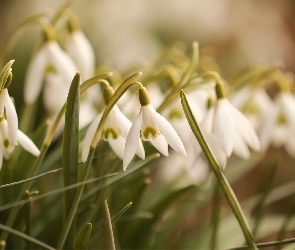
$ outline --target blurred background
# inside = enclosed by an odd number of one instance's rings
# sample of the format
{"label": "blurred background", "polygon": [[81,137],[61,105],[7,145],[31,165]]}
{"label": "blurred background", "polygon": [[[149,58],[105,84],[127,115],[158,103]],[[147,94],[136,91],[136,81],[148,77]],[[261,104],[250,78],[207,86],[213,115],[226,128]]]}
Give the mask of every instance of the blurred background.
{"label": "blurred background", "polygon": [[[217,59],[225,73],[230,73],[243,65],[259,58],[271,60],[281,60],[285,62],[287,69],[295,71],[295,23],[294,19],[295,9],[295,2],[291,0],[267,0],[257,1],[253,0],[245,1],[219,0],[196,1],[186,0],[181,1],[173,0],[152,0],[144,1],[130,0],[126,1],[104,0],[77,0],[72,4],[71,8],[79,18],[83,29],[85,33],[95,48],[98,63],[107,60],[117,68],[124,69],[128,64],[143,61],[150,62],[165,46],[177,41],[181,41],[189,45],[195,40],[199,42],[201,46],[213,46],[217,54]],[[56,10],[65,1],[55,0],[48,1],[42,0],[0,0],[0,9],[1,28],[0,33],[0,48],[2,49],[5,43],[7,35],[22,22],[32,16],[44,12]],[[24,36],[19,46],[23,49],[24,43],[30,43],[37,39],[33,36]]]}

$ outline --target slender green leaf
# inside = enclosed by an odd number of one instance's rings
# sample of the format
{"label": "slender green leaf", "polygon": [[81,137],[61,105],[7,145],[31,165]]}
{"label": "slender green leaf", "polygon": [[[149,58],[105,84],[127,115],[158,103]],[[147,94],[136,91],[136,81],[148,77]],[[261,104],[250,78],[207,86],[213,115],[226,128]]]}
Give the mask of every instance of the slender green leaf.
{"label": "slender green leaf", "polygon": [[228,201],[228,202],[238,221],[244,234],[246,240],[248,244],[251,249],[258,249],[255,245],[253,236],[245,216],[235,195],[231,187],[223,173],[220,169],[211,152],[208,147],[206,142],[196,121],[195,120],[189,105],[186,98],[184,91],[182,90],[180,94],[181,98],[182,105],[186,116],[191,128],[208,160],[209,164],[215,175],[222,190]]}
{"label": "slender green leaf", "polygon": [[75,242],[74,248],[77,249],[81,249],[83,245],[84,245],[89,241],[91,234],[92,229],[92,225],[91,223],[87,223],[82,229],[80,233],[79,233]]}

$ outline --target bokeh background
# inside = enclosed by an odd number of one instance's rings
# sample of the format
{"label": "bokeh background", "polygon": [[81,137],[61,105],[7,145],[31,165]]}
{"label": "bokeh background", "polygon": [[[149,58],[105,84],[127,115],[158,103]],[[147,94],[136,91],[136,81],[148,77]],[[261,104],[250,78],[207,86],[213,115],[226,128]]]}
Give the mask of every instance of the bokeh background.
{"label": "bokeh background", "polygon": [[[78,16],[85,33],[95,48],[98,63],[104,60],[108,60],[115,66],[122,69],[131,62],[150,61],[168,44],[178,41],[190,44],[196,39],[203,46],[211,46],[215,48],[218,60],[225,72],[229,73],[243,65],[258,58],[273,60],[282,60],[288,69],[295,71],[295,23],[294,19],[295,11],[295,3],[291,0],[234,1],[230,0],[184,0],[180,1],[174,0],[152,0],[144,1],[128,0],[124,1],[108,0],[78,0],[70,7]],[[39,13],[56,10],[63,2],[59,0],[46,1],[42,0],[0,0],[0,18],[1,22],[0,39],[0,48],[2,49],[5,43],[7,35],[16,27],[27,18]],[[25,42],[31,43],[35,41],[35,36],[24,36],[19,46],[23,48]]]}

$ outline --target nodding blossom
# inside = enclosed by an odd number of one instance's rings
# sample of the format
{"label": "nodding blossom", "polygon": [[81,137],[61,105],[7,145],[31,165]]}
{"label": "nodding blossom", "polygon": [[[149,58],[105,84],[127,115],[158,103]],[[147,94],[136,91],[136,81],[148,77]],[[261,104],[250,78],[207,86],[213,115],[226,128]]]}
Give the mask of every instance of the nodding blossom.
{"label": "nodding blossom", "polygon": [[[249,147],[256,151],[260,150],[260,143],[256,133],[254,129],[248,119],[236,108],[229,102],[225,95],[224,85],[220,83],[216,83],[216,89],[217,101],[212,105],[213,110],[212,112],[208,112],[204,119],[208,119],[207,123],[212,125],[211,132],[218,141],[219,145],[228,157],[234,152],[238,156],[242,158],[248,158],[250,155]],[[209,146],[215,144],[213,143],[209,143],[208,142]],[[207,117],[211,115],[211,118]]]}
{"label": "nodding blossom", "polygon": [[155,148],[160,151],[163,155],[168,156],[168,144],[177,152],[186,156],[186,152],[182,142],[177,133],[169,122],[165,118],[155,111],[153,107],[150,103],[149,97],[146,90],[143,86],[139,91],[139,98],[141,105],[140,111],[131,128],[128,134],[125,147],[123,162],[123,169],[126,170],[134,155],[138,148],[138,138],[140,138],[140,133],[142,139],[146,141],[150,141]]}
{"label": "nodding blossom", "polygon": [[75,64],[72,60],[60,47],[56,40],[50,39],[42,45],[29,64],[25,78],[24,95],[24,99],[27,104],[34,104],[41,92],[44,78],[45,80],[45,87],[44,91],[45,107],[50,111],[51,115],[55,115],[66,101],[69,88],[73,78],[77,71]]}
{"label": "nodding blossom", "polygon": [[[104,125],[102,130],[101,137],[103,140],[108,141],[109,145],[120,159],[123,159],[126,140],[127,136],[132,124],[130,120],[121,112],[117,105],[115,105],[110,111]],[[99,114],[93,121],[89,127],[87,131],[83,142],[81,156],[83,162],[86,162],[89,152],[91,143],[100,121],[103,114]],[[106,103],[108,103],[114,92],[113,87],[107,86],[104,91],[104,98]],[[143,159],[145,158],[145,152],[142,143],[138,137],[137,142],[138,146],[136,152],[139,157]]]}
{"label": "nodding blossom", "polygon": [[15,107],[9,95],[7,87],[8,87],[12,79],[11,67],[9,73],[3,88],[0,93],[0,169],[2,168],[3,158],[8,160],[16,145],[20,144],[25,150],[29,152],[35,156],[39,156],[40,152],[33,142],[22,132],[18,128],[18,118]]}

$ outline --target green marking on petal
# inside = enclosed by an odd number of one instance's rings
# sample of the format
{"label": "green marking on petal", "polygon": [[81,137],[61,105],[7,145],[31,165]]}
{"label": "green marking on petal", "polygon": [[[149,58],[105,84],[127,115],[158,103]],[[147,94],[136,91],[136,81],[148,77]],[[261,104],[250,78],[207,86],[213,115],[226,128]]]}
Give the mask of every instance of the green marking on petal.
{"label": "green marking on petal", "polygon": [[113,128],[107,128],[103,130],[102,135],[102,136],[104,140],[108,140],[109,139],[109,135],[111,135],[113,139],[117,139],[119,135]]}
{"label": "green marking on petal", "polygon": [[280,113],[278,117],[276,123],[277,121],[277,124],[281,125],[286,124],[286,118],[284,114]]}
{"label": "green marking on petal", "polygon": [[175,110],[171,110],[168,117],[170,118],[168,119],[175,119],[173,118],[178,119],[182,119],[183,117],[183,113],[178,110],[174,109]]}
{"label": "green marking on petal", "polygon": [[144,139],[148,140],[149,136],[150,133],[152,137],[155,138],[156,138],[157,132],[153,127],[148,127],[150,126],[146,127],[142,132],[142,136],[143,134]]}
{"label": "green marking on petal", "polygon": [[5,148],[8,148],[9,146],[9,140],[8,139],[4,139],[4,144]]}
{"label": "green marking on petal", "polygon": [[259,108],[258,110],[257,106],[252,103],[249,102],[249,103],[244,106],[242,110],[243,113],[254,114],[255,114],[259,115],[260,113]]}
{"label": "green marking on petal", "polygon": [[45,73],[56,73],[57,71],[55,67],[51,64],[48,64],[45,69]]}

